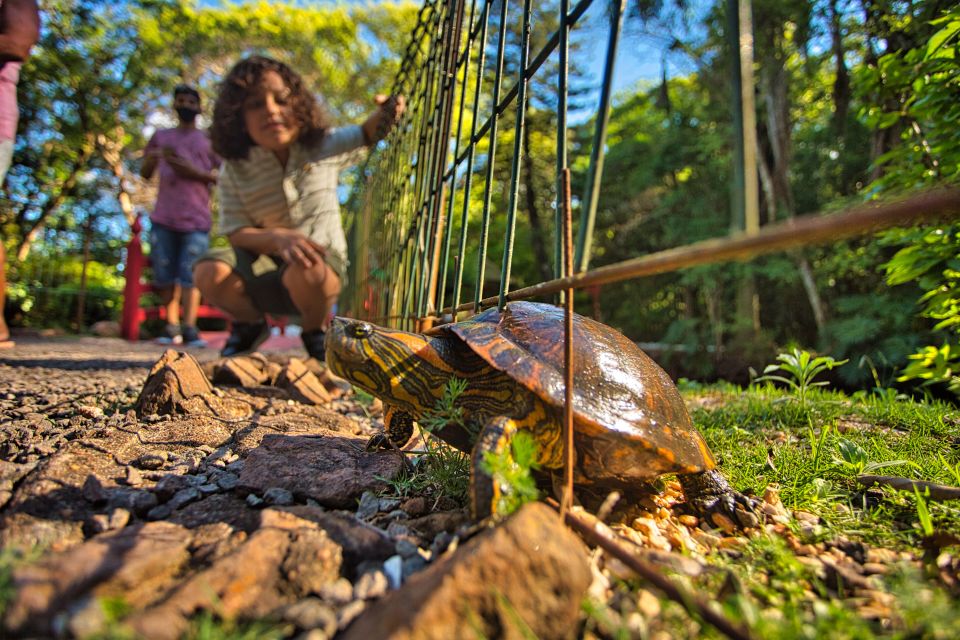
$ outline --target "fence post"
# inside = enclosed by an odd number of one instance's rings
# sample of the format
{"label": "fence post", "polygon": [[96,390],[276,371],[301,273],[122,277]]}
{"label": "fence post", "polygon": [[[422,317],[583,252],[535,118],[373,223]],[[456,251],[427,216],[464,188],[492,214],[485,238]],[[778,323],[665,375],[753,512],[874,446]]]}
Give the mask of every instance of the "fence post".
{"label": "fence post", "polygon": [[139,304],[142,291],[141,278],[144,266],[144,257],[140,238],[140,234],[142,229],[139,216],[136,216],[131,229],[132,233],[127,249],[126,265],[124,270],[125,281],[121,322],[121,334],[124,339],[134,341],[139,340],[140,311]]}

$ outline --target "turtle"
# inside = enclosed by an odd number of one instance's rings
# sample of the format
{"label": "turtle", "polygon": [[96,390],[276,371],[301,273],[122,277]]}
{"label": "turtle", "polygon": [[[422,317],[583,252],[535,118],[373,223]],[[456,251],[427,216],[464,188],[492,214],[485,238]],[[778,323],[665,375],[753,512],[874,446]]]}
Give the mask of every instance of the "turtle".
{"label": "turtle", "polygon": [[[342,317],[335,317],[326,336],[326,363],[331,372],[383,401],[385,408],[385,434],[392,446],[403,447],[413,435],[413,422],[435,407],[451,377],[465,379],[466,388],[456,401],[468,426],[447,425],[433,434],[471,457],[471,511],[478,520],[494,513],[500,490],[482,463],[486,452],[508,452],[510,440],[521,430],[528,430],[537,446],[537,465],[547,473],[563,470],[562,420],[565,397],[564,368],[564,310],[550,304],[516,300],[482,312],[464,321],[441,325],[423,333],[413,333]],[[572,346],[574,366],[573,413],[576,485],[598,490],[620,490],[626,497],[649,489],[649,482],[664,474],[675,473],[693,510],[705,517],[721,512],[741,528],[758,525],[756,500],[733,489],[717,467],[716,460],[691,419],[677,387],[666,372],[632,341],[614,328],[574,313]]]}

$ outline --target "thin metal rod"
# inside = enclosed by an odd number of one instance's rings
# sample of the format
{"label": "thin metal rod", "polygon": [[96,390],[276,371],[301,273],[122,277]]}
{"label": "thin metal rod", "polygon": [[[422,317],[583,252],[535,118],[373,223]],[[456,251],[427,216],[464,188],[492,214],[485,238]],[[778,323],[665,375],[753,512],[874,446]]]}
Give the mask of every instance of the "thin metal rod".
{"label": "thin metal rod", "polygon": [[455,280],[452,306],[457,307],[460,303],[463,273],[467,241],[467,233],[469,217],[470,201],[476,145],[477,124],[483,75],[489,18],[492,0],[486,0],[481,18],[482,26],[479,42],[479,49],[477,61],[477,75],[472,106],[473,112],[466,170],[460,233],[457,258],[458,262]]}
{"label": "thin metal rod", "polygon": [[480,235],[474,309],[479,310],[480,301],[483,294],[483,287],[485,275],[487,248],[489,235],[490,211],[493,187],[493,179],[497,140],[499,113],[495,108],[499,101],[504,60],[506,33],[507,7],[507,0],[501,0],[501,6],[497,55],[497,62],[493,93],[494,111],[491,115],[491,121],[484,196],[484,202]]}
{"label": "thin metal rod", "polygon": [[[456,197],[456,170],[463,128],[464,115],[466,111],[465,104],[467,92],[472,46],[473,42],[472,29],[476,8],[477,0],[472,0],[468,21],[467,38],[462,58],[463,72],[463,79],[460,90],[458,115],[453,154],[453,161],[450,167],[449,178],[450,182],[449,193],[449,201],[445,207],[450,221],[446,226],[443,244],[443,251],[440,257],[439,289],[437,303],[437,308],[443,308],[445,301],[446,284],[453,225],[452,223]],[[454,74],[459,73],[459,62]],[[457,264],[461,266],[462,262],[458,259]],[[441,180],[447,180],[446,174]]]}
{"label": "thin metal rod", "polygon": [[557,188],[557,202],[555,218],[554,278],[559,278],[573,273],[563,273],[563,252],[564,240],[562,232],[564,212],[560,205],[564,197],[563,178],[563,172],[568,171],[567,164],[567,127],[568,91],[567,84],[569,72],[569,45],[568,0],[560,0],[559,49],[557,104],[557,153],[556,164],[558,177]]}
{"label": "thin metal rod", "polygon": [[[564,516],[573,503],[574,487],[573,475],[574,459],[573,416],[574,392],[573,317],[573,289],[567,287],[564,298],[564,368],[565,390],[563,431],[564,443],[564,486],[561,503],[560,514]],[[565,166],[561,172],[561,190],[563,217],[562,233],[564,241],[564,274],[568,276],[573,274],[573,254],[570,170]]]}
{"label": "thin metal rod", "polygon": [[520,71],[518,82],[518,92],[514,138],[514,148],[512,157],[509,196],[500,283],[500,308],[505,305],[509,286],[512,264],[521,166],[522,146],[526,116],[527,98],[527,81],[525,73],[529,55],[530,23],[531,0],[524,0],[521,33]]}

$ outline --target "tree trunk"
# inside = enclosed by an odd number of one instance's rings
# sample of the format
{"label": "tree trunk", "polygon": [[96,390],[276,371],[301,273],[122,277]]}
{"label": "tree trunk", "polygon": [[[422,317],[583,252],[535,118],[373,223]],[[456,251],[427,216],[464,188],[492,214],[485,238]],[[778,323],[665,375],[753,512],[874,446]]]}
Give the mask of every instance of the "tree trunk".
{"label": "tree trunk", "polygon": [[122,146],[118,141],[124,140],[124,130],[118,126],[115,130],[113,140],[104,135],[98,136],[97,143],[101,156],[110,168],[117,180],[118,188],[117,198],[122,212],[129,225],[132,227],[136,215],[124,165],[122,161]]}
{"label": "tree trunk", "polygon": [[[766,203],[774,211],[768,211],[768,219],[774,219],[781,213],[790,219],[796,216],[795,202],[790,182],[791,144],[791,124],[789,114],[789,78],[785,65],[786,56],[782,35],[778,33],[767,33],[767,54],[761,70],[761,98],[765,107],[766,130],[770,154],[762,160],[768,163],[761,171]],[[811,265],[802,254],[797,253],[794,258],[818,331],[818,335],[822,334],[826,317],[826,308],[817,288]]]}
{"label": "tree trunk", "polygon": [[833,88],[834,107],[833,128],[836,135],[841,138],[845,133],[845,127],[851,95],[849,73],[845,61],[845,50],[842,37],[841,18],[838,1],[834,0],[829,4],[830,20],[830,29],[836,72]]}

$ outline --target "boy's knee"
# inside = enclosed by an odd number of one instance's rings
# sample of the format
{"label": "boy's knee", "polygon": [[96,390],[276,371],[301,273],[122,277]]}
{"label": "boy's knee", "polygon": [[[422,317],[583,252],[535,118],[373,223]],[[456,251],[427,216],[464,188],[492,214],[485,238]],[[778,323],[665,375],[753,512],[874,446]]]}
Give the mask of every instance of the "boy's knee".
{"label": "boy's knee", "polygon": [[306,289],[319,289],[323,287],[328,276],[328,268],[322,261],[310,267],[304,267],[300,265],[292,264],[288,265],[283,274],[283,281],[287,288]]}
{"label": "boy's knee", "polygon": [[193,268],[193,274],[194,286],[201,291],[202,294],[207,295],[217,287],[232,271],[229,265],[217,260],[205,260],[196,263]]}

